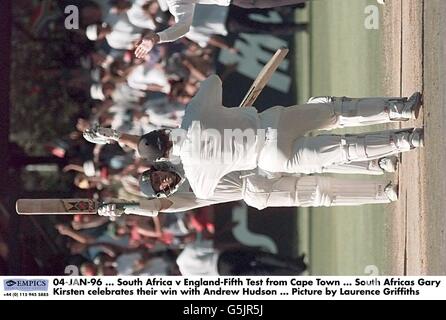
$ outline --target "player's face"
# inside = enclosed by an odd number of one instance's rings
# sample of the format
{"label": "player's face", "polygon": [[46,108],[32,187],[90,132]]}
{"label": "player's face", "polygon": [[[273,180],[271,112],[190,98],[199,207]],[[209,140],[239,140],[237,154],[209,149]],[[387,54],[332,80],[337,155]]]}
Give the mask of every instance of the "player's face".
{"label": "player's face", "polygon": [[157,192],[160,191],[166,191],[171,189],[175,187],[175,186],[178,182],[178,178],[176,174],[168,171],[155,171],[151,173],[151,182],[153,187]]}

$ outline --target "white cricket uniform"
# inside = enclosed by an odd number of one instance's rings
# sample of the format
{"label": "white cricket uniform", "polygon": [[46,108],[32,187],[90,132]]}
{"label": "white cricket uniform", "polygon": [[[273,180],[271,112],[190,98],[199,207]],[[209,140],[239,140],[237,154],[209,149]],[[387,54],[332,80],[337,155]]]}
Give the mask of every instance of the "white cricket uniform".
{"label": "white cricket uniform", "polygon": [[[227,108],[222,105],[222,85],[220,79],[215,75],[202,82],[200,89],[187,108],[181,127],[187,133],[185,139],[178,140],[175,136],[178,132],[172,131],[173,145],[172,155],[181,159],[187,179],[198,198],[211,198],[215,188],[222,177],[233,171],[251,170],[257,168],[270,172],[303,173],[322,173],[325,168],[335,165],[376,159],[410,149],[407,134],[388,131],[374,134],[344,136],[336,135],[323,135],[315,137],[304,137],[308,132],[320,129],[333,129],[338,127],[359,125],[372,121],[390,122],[389,118],[385,111],[385,104],[366,108],[357,103],[349,105],[350,109],[345,112],[345,104],[328,103],[298,105],[289,107],[276,106],[259,114],[254,107],[234,108]],[[232,129],[242,131],[246,136],[240,135],[230,137],[227,131]]]}
{"label": "white cricket uniform", "polygon": [[377,180],[367,180],[343,179],[321,176],[303,176],[276,174],[271,178],[257,173],[256,170],[242,172],[233,172],[225,176],[218,184],[212,197],[206,200],[196,197],[193,192],[176,192],[167,199],[173,203],[167,210],[161,210],[161,204],[159,199],[148,200],[144,199],[140,201],[140,208],[150,211],[161,211],[167,213],[181,212],[211,205],[242,200],[248,205],[260,210],[270,207],[311,207],[352,206],[370,204],[389,203],[390,201],[384,191],[387,183],[383,179]]}
{"label": "white cricket uniform", "polygon": [[187,33],[188,33],[192,24],[194,15],[195,7],[198,4],[214,5],[225,6],[229,6],[231,1],[229,0],[166,0],[170,12],[173,16],[175,20],[175,24],[168,28],[158,33],[160,38],[160,42],[171,42],[176,40],[182,37]]}

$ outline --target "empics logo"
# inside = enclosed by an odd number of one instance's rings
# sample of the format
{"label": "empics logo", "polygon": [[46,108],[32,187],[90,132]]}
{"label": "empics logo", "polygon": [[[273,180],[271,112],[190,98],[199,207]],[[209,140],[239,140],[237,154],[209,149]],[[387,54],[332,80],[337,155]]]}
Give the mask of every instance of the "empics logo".
{"label": "empics logo", "polygon": [[7,280],[9,281],[5,281],[5,285],[9,287],[16,285],[16,282],[12,280]]}
{"label": "empics logo", "polygon": [[42,279],[7,279],[9,280],[4,280],[4,291],[48,291],[48,280]]}

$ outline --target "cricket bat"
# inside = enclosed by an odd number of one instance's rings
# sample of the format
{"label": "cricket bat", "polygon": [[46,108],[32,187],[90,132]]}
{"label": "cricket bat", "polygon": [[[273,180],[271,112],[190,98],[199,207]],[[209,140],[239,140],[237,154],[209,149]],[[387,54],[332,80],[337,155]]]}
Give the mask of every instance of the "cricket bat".
{"label": "cricket bat", "polygon": [[19,215],[34,215],[57,214],[96,214],[100,203],[97,201],[90,199],[20,199],[16,201],[16,210]]}
{"label": "cricket bat", "polygon": [[252,106],[264,88],[270,80],[272,76],[288,53],[290,49],[284,48],[279,48],[270,60],[264,67],[260,72],[245,96],[240,105],[240,107]]}
{"label": "cricket bat", "polygon": [[[86,198],[77,199],[73,198],[74,199],[18,199],[16,202],[16,210],[19,215],[62,215],[85,214],[97,214],[98,209],[102,202]],[[138,203],[133,202],[123,203],[119,202],[115,204],[126,213],[124,214],[132,214],[150,217],[154,217],[158,215],[158,212],[145,210],[139,207]]]}

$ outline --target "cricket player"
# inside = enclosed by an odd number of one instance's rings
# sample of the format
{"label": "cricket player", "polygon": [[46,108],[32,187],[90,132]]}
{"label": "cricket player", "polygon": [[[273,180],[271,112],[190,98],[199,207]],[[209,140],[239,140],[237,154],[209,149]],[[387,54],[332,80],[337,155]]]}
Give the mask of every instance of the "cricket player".
{"label": "cricket player", "polygon": [[[253,107],[229,108],[222,106],[222,84],[219,78],[215,75],[202,82],[200,89],[187,107],[180,130],[150,132],[141,138],[134,137],[133,145],[137,145],[140,156],[152,161],[160,159],[180,160],[192,189],[197,197],[206,199],[212,196],[216,186],[223,176],[234,171],[252,170],[258,167],[266,172],[289,173],[323,173],[325,168],[355,162],[368,161],[383,158],[416,148],[423,144],[423,129],[405,129],[355,135],[337,135],[331,134],[306,137],[307,133],[316,130],[326,130],[413,119],[417,117],[421,103],[421,94],[415,93],[411,98],[333,98],[331,103],[315,103],[285,107],[277,106],[260,113]],[[102,130],[85,132],[86,139],[95,142],[95,138],[121,140],[118,132]]]}
{"label": "cricket player", "polygon": [[[270,207],[289,207],[354,206],[368,204],[376,204],[389,203],[398,199],[398,187],[387,181],[380,179],[375,181],[343,179],[320,176],[301,176],[285,174],[271,174],[255,170],[240,172],[232,172],[222,178],[216,186],[213,196],[207,199],[201,199],[191,192],[181,167],[167,162],[158,162],[140,176],[140,189],[150,199],[142,199],[134,210],[126,208],[125,213],[154,216],[158,212],[172,213],[186,211],[211,205],[242,200],[248,205],[260,210]],[[118,216],[124,213],[124,208],[117,203],[108,203],[99,209],[99,215]]]}
{"label": "cricket player", "polygon": [[135,51],[136,57],[143,58],[149,53],[156,44],[175,41],[188,33],[193,22],[194,12],[196,4],[216,5],[225,6],[233,5],[245,8],[270,8],[290,5],[294,5],[305,2],[307,0],[166,0],[170,12],[173,16],[175,20],[175,24],[168,28],[158,33],[152,32],[148,32]]}

